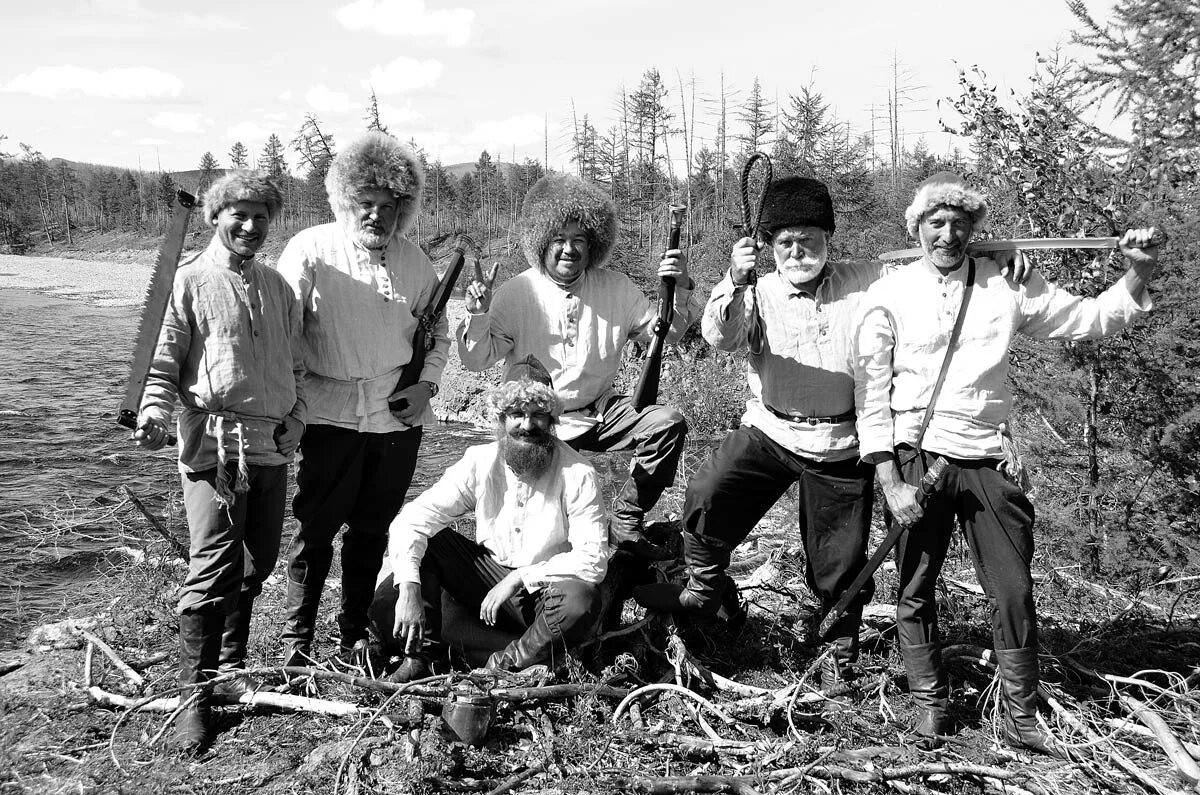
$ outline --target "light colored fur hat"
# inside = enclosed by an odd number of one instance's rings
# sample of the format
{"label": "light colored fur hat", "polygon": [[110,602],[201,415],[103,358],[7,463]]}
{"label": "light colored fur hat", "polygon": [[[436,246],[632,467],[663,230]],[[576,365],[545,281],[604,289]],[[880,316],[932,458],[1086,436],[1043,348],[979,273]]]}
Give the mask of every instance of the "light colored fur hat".
{"label": "light colored fur hat", "polygon": [[211,225],[217,214],[224,208],[239,201],[261,202],[267,206],[269,219],[274,222],[283,207],[283,198],[276,184],[262,172],[237,170],[228,172],[214,181],[205,192],[203,198],[203,216],[206,224]]}
{"label": "light colored fur hat", "polygon": [[977,233],[985,227],[988,211],[987,201],[981,193],[970,186],[961,176],[948,171],[942,171],[934,174],[919,185],[913,200],[905,212],[908,233],[914,238],[918,236],[917,231],[920,220],[929,212],[939,206],[943,205],[961,208],[971,216],[973,231]]}
{"label": "light colored fur hat", "polygon": [[352,141],[333,158],[326,176],[325,184],[331,207],[338,218],[342,219],[357,211],[354,195],[364,188],[386,189],[401,198],[396,234],[404,233],[415,219],[420,207],[420,199],[425,177],[424,170],[416,154],[392,136],[376,131],[371,131]]}
{"label": "light colored fur hat", "polygon": [[603,265],[611,253],[617,238],[619,229],[615,205],[600,188],[577,176],[562,174],[544,176],[530,188],[524,199],[519,224],[520,242],[527,261],[531,267],[542,269],[543,256],[554,234],[569,221],[576,220],[588,235],[590,260],[589,267]]}

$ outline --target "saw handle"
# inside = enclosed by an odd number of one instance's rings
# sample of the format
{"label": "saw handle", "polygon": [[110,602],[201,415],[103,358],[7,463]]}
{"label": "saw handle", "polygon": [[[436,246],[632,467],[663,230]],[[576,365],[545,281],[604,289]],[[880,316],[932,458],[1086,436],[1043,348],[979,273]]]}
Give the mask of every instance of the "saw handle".
{"label": "saw handle", "polygon": [[[137,415],[132,412],[125,410],[121,410],[117,420],[118,425],[129,429],[136,432],[138,428],[137,419]],[[176,446],[178,442],[177,436],[169,431],[167,432],[166,446]]]}

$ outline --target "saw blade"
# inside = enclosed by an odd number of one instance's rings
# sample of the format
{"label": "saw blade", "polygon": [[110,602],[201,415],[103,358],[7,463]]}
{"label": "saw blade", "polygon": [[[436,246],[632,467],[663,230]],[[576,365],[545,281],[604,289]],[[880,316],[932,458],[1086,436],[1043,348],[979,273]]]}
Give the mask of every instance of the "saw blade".
{"label": "saw blade", "polygon": [[[1017,239],[999,239],[973,242],[968,245],[968,253],[984,253],[1005,250],[1087,249],[1112,249],[1118,247],[1119,237],[1104,237],[1102,238],[1039,238]],[[887,252],[878,257],[883,261],[892,261],[906,259],[916,259],[922,257],[924,253],[920,247],[902,250]]]}
{"label": "saw blade", "polygon": [[129,376],[117,419],[118,425],[135,430],[146,380],[152,362],[185,240],[191,212],[196,203],[196,197],[180,189],[177,194],[173,212],[166,234],[158,252],[143,304],[136,336]]}

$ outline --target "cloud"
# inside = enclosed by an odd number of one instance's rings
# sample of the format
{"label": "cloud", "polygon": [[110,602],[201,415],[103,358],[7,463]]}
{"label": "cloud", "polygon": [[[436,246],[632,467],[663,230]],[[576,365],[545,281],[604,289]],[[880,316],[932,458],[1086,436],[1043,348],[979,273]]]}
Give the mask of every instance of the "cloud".
{"label": "cloud", "polygon": [[290,102],[294,97],[294,92],[289,89],[282,92],[279,96],[279,100],[286,102]]}
{"label": "cloud", "polygon": [[305,93],[305,101],[317,111],[327,113],[343,113],[351,110],[354,106],[351,101],[349,95],[344,92],[335,91],[323,85],[318,85]]}
{"label": "cloud", "polygon": [[201,126],[210,126],[211,122],[204,119],[201,113],[189,111],[160,111],[147,119],[151,125],[169,130],[178,133],[191,133],[198,132]]}
{"label": "cloud", "polygon": [[423,61],[405,56],[401,56],[386,64],[371,69],[368,80],[364,84],[364,88],[373,88],[378,95],[392,95],[434,85],[440,77],[443,70],[443,63],[432,59]]}
{"label": "cloud", "polygon": [[187,13],[178,18],[181,27],[187,30],[200,30],[214,32],[225,32],[243,30],[247,29],[247,25],[237,21],[229,16],[217,14],[201,14]]}
{"label": "cloud", "polygon": [[242,142],[244,144],[248,141],[255,141],[266,140],[272,131],[253,122],[241,122],[241,123],[228,127],[226,131],[226,135],[229,139]]}
{"label": "cloud", "polygon": [[385,103],[379,103],[378,107],[380,118],[384,125],[389,126],[407,124],[425,118],[423,114],[417,111],[410,106],[402,107]]}
{"label": "cloud", "polygon": [[368,30],[391,36],[442,38],[449,46],[462,46],[467,43],[475,16],[474,11],[466,8],[456,8],[437,10],[428,9],[424,0],[356,0],[336,10],[335,17],[347,30],[356,31]]}
{"label": "cloud", "polygon": [[178,96],[184,87],[182,81],[172,74],[149,67],[131,67],[115,68],[101,71],[68,65],[36,67],[33,71],[19,75],[6,84],[0,85],[0,90],[52,98],[76,93],[110,99],[137,100]]}
{"label": "cloud", "polygon": [[480,122],[466,137],[468,141],[477,141],[495,152],[495,147],[506,148],[527,144],[542,140],[544,133],[544,117],[533,114],[522,114],[501,120]]}
{"label": "cloud", "polygon": [[521,114],[506,119],[485,121],[477,124],[470,130],[462,134],[448,135],[440,131],[428,131],[415,134],[417,143],[426,149],[430,160],[438,159],[447,164],[476,161],[481,151],[486,150],[497,160],[508,160],[511,156],[512,148],[541,142],[544,134],[542,116],[533,114]]}
{"label": "cloud", "polygon": [[133,142],[135,145],[156,146],[164,145],[168,143],[165,139],[150,137],[142,137]]}

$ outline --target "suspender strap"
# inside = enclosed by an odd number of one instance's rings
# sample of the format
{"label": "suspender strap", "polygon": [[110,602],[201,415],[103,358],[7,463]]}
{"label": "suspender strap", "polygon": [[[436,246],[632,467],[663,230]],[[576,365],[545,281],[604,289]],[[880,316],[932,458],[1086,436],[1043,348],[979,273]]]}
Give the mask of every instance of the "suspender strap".
{"label": "suspender strap", "polygon": [[975,281],[975,263],[974,258],[968,258],[968,272],[961,303],[948,343],[947,350],[920,426],[915,446],[920,451],[926,430],[934,412],[935,405],[947,374],[961,331]]}

